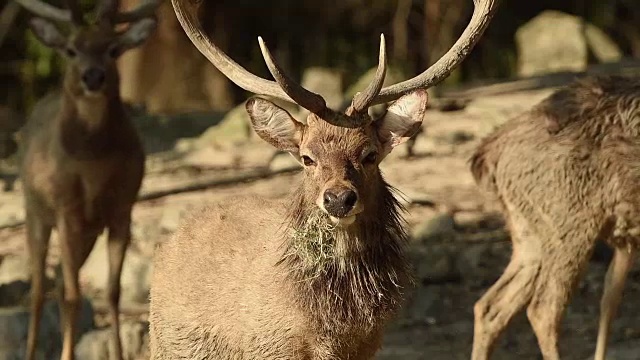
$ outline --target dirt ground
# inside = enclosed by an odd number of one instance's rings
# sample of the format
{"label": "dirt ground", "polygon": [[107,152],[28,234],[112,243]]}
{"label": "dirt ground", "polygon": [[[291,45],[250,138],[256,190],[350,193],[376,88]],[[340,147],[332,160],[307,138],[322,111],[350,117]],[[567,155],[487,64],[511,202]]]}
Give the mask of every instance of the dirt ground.
{"label": "dirt ground", "polygon": [[[548,94],[548,90],[481,98],[473,101],[462,111],[448,112],[428,111],[424,125],[425,133],[417,139],[414,157],[404,158],[404,149],[399,149],[381,165],[385,177],[409,199],[430,199],[436,207],[418,203],[408,203],[406,216],[411,233],[415,235],[410,246],[418,277],[418,283],[399,316],[388,329],[379,359],[415,359],[452,360],[469,358],[473,333],[473,304],[500,275],[510,256],[510,244],[501,229],[501,221],[494,204],[485,198],[476,187],[468,170],[467,159],[480,139],[491,131],[493,127],[527,109]],[[167,240],[187,210],[224,198],[249,193],[275,198],[285,197],[297,181],[297,173],[288,173],[259,180],[232,184],[177,194],[139,202],[134,209],[134,239],[131,251],[150,261],[155,244]],[[562,359],[588,360],[595,348],[599,300],[609,255],[606,248],[598,251],[565,316],[561,342]],[[250,166],[240,165],[230,169],[217,166],[190,165],[181,159],[158,153],[149,155],[148,170],[142,192],[163,189],[197,180],[228,176],[252,170]],[[614,322],[610,344],[619,355],[612,353],[613,359],[640,359],[640,308],[634,300],[640,298],[640,270],[637,266],[629,276],[619,318]],[[540,359],[536,341],[524,314],[520,314],[507,331],[496,348],[494,359]],[[0,193],[0,222],[6,225],[23,219],[21,190],[18,183],[14,191]],[[24,226],[15,226],[0,230],[0,257],[25,253]],[[233,150],[217,151],[213,157],[242,156],[253,153],[247,148],[237,147]],[[87,282],[84,291],[98,305],[104,293]],[[126,316],[145,320],[145,303],[122,305],[142,310]],[[97,323],[104,325],[104,312],[96,305]],[[50,255],[50,264],[57,262],[55,238]],[[288,154],[277,157],[276,162],[289,163]],[[637,350],[630,353],[622,350],[630,347]],[[91,274],[82,273],[89,280]]]}

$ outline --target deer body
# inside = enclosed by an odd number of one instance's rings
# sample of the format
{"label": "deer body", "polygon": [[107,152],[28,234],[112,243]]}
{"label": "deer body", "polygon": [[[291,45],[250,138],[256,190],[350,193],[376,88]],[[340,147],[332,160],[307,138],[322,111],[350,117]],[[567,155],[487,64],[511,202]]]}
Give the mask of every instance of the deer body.
{"label": "deer body", "polygon": [[[292,244],[283,223],[285,214],[290,213],[291,200],[283,203],[247,197],[205,210],[184,224],[178,235],[159,249],[155,262],[158,270],[154,272],[151,310],[152,352],[155,359],[195,358],[276,359],[370,359],[381,344],[384,323],[398,306],[408,278],[405,260],[400,252],[399,239],[382,239],[375,237],[355,240],[358,235],[343,235],[354,241],[368,241],[372,248],[357,256],[370,256],[378,259],[373,265],[357,260],[346,260],[348,268],[338,270],[339,264],[331,262],[321,267],[327,272],[308,279],[319,270],[302,264],[288,248]],[[383,231],[380,236],[391,236]],[[379,252],[386,251],[386,258]]]}
{"label": "deer body", "polygon": [[556,92],[529,112],[504,124],[481,143],[471,160],[471,169],[477,183],[497,196],[503,207],[512,236],[513,250],[511,261],[500,278],[475,305],[475,331],[472,360],[488,359],[495,340],[516,313],[526,306],[528,318],[537,337],[544,359],[559,359],[558,338],[562,316],[576,285],[585,269],[597,240],[604,240],[616,249],[606,280],[602,301],[596,360],[604,360],[609,326],[620,301],[625,278],[640,242],[640,198],[638,191],[640,178],[640,81],[618,77],[584,79]]}
{"label": "deer body", "polygon": [[[39,17],[30,21],[31,29],[41,42],[65,55],[67,64],[61,90],[42,99],[35,107],[21,134],[20,173],[24,186],[27,234],[27,241],[32,265],[31,308],[26,359],[31,360],[36,356],[36,342],[44,299],[43,288],[50,233],[55,228],[58,234],[61,253],[60,282],[63,342],[61,358],[72,359],[75,342],[76,323],[80,305],[79,271],[92,249],[99,234],[106,228],[108,233],[109,274],[107,288],[114,354],[117,359],[122,357],[119,327],[120,276],[126,249],[130,241],[131,211],[141,184],[144,171],[144,154],[140,140],[120,98],[119,91],[119,78],[115,60],[122,53],[141,44],[154,29],[153,11],[157,3],[149,2],[129,13],[116,13],[117,2],[105,1],[99,4],[98,23],[91,25],[85,23],[77,3],[69,0],[70,10],[61,10],[35,0],[16,0]],[[70,34],[64,35],[52,21],[72,21],[74,26]],[[113,27],[117,22],[132,22],[126,31],[117,33]],[[127,17],[126,21],[117,20],[119,15]]]}

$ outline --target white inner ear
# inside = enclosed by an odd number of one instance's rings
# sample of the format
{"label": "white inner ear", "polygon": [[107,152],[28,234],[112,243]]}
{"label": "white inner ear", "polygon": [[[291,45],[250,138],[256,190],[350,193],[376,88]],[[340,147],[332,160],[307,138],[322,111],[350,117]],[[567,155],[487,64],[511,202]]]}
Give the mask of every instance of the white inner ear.
{"label": "white inner ear", "polygon": [[253,105],[254,110],[253,115],[255,118],[254,125],[254,129],[258,132],[262,131],[268,133],[272,138],[287,139],[291,139],[295,137],[296,127],[294,121],[286,111],[265,101],[256,101]]}
{"label": "white inner ear", "polygon": [[392,148],[402,143],[412,136],[416,128],[417,124],[421,124],[426,110],[427,96],[425,91],[417,91],[416,92],[403,96],[391,105],[381,120],[379,133],[386,144]]}

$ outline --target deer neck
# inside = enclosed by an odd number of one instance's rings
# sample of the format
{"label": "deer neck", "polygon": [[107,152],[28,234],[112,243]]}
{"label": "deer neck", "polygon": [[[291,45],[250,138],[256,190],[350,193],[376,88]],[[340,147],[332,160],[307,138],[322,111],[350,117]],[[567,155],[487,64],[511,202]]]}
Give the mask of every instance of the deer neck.
{"label": "deer neck", "polygon": [[118,91],[110,83],[104,91],[93,94],[87,94],[80,87],[72,86],[65,82],[62,96],[61,113],[57,120],[59,122],[57,127],[63,149],[71,156],[81,159],[93,159],[108,154],[114,146],[114,141],[117,141],[117,130],[126,117]]}
{"label": "deer neck", "polygon": [[395,311],[410,280],[409,269],[404,253],[407,236],[403,229],[404,221],[400,215],[401,207],[390,191],[390,187],[383,180],[377,195],[377,206],[370,206],[369,212],[359,215],[354,223],[344,228],[334,228],[327,215],[321,212],[313,202],[306,198],[306,193],[302,187],[293,196],[294,205],[289,214],[290,223],[286,237],[286,250],[280,263],[286,270],[296,293],[295,298],[301,309],[309,309],[320,332],[348,332],[358,329],[373,331],[385,317]]}

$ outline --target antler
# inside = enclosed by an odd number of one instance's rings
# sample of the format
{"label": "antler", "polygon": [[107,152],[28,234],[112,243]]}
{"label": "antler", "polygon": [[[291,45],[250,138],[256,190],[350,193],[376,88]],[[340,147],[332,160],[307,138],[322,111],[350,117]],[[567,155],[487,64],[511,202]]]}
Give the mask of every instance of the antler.
{"label": "antler", "polygon": [[373,80],[363,92],[356,93],[350,107],[347,110],[347,114],[351,115],[353,113],[361,113],[367,111],[371,103],[381,90],[385,79],[387,67],[386,56],[386,47],[384,34],[381,34],[380,41],[379,60],[378,67]]}
{"label": "antler", "polygon": [[32,13],[40,17],[55,21],[66,22],[71,22],[74,20],[72,15],[72,11],[59,8],[43,2],[38,0],[13,0]]}
{"label": "antler", "polygon": [[178,19],[185,32],[196,47],[214,66],[239,87],[256,94],[270,96],[299,105],[317,115],[332,125],[353,128],[360,127],[366,122],[365,118],[345,116],[328,108],[325,101],[320,95],[305,89],[287,76],[271,55],[263,40],[259,37],[259,42],[263,56],[269,70],[276,81],[268,80],[253,74],[234,61],[227,55],[208,37],[198,19],[199,1],[195,0],[171,0]]}
{"label": "antler", "polygon": [[372,105],[388,102],[396,99],[418,88],[428,88],[438,83],[443,80],[466,58],[478,41],[488,26],[497,9],[497,4],[499,0],[474,0],[474,12],[468,25],[460,37],[445,55],[444,55],[434,64],[422,73],[415,77],[388,87],[382,88],[375,98],[371,102]]}
{"label": "antler", "polygon": [[130,11],[120,12],[118,10],[120,2],[117,0],[102,0],[98,6],[97,15],[100,20],[112,24],[125,23],[134,22],[143,18],[155,16],[155,12],[157,8],[162,2],[162,0],[141,0],[138,6]]}

